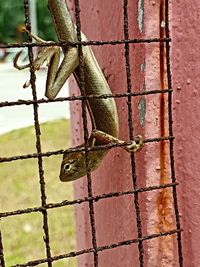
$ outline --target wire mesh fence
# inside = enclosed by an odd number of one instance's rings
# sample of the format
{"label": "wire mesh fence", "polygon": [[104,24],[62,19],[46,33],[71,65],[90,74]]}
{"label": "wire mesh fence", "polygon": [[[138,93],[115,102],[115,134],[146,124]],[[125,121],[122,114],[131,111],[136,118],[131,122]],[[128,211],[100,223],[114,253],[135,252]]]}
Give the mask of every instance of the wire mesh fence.
{"label": "wire mesh fence", "polygon": [[[37,159],[39,176],[41,205],[37,207],[1,212],[0,215],[1,220],[7,217],[31,213],[41,213],[43,217],[43,225],[44,239],[46,251],[46,258],[38,259],[31,261],[14,265],[15,266],[36,266],[43,263],[47,263],[48,267],[53,266],[53,262],[63,259],[74,257],[88,253],[93,253],[94,266],[99,267],[99,252],[112,249],[123,246],[128,246],[134,243],[138,244],[139,257],[140,267],[144,266],[144,258],[145,250],[143,245],[145,240],[152,240],[163,236],[172,235],[177,235],[179,266],[183,266],[183,262],[181,242],[181,228],[180,223],[176,189],[177,185],[174,166],[174,155],[173,142],[174,140],[172,122],[172,83],[170,61],[170,48],[169,13],[169,1],[166,0],[164,4],[165,8],[165,34],[160,38],[138,39],[129,39],[128,0],[123,0],[124,32],[124,39],[120,40],[104,41],[81,41],[81,27],[79,1],[74,0],[78,42],[66,42],[32,43],[30,38],[28,42],[18,43],[4,43],[0,44],[0,48],[21,47],[27,47],[30,63],[30,69],[32,93],[32,100],[26,100],[8,101],[0,102],[0,108],[24,105],[32,105],[34,112],[34,122],[37,152],[35,153],[6,157],[0,157],[0,163],[10,162],[34,158]],[[164,184],[142,188],[138,188],[137,184],[136,165],[135,158],[133,152],[131,156],[132,176],[133,190],[107,193],[94,196],[92,190],[92,183],[90,171],[88,154],[90,150],[107,149],[114,147],[124,146],[127,144],[110,144],[92,147],[87,146],[89,138],[88,136],[86,104],[86,99],[126,98],[128,105],[128,116],[129,134],[130,140],[134,140],[134,126],[132,122],[132,97],[139,96],[153,95],[156,94],[168,94],[168,112],[169,136],[162,136],[158,138],[145,139],[144,143],[168,141],[170,154],[171,183]],[[39,105],[43,103],[71,101],[81,101],[84,132],[85,147],[67,149],[68,152],[85,151],[86,156],[87,178],[87,184],[88,196],[83,198],[71,200],[67,200],[57,203],[48,203],[45,187],[45,180],[43,162],[43,158],[55,155],[63,154],[66,150],[62,149],[54,151],[42,152],[41,145],[40,126],[38,112]],[[63,45],[78,46],[79,57],[80,77],[80,86],[81,96],[62,97],[51,100],[37,98],[36,87],[35,82],[36,78],[33,63],[34,59],[33,54],[33,47],[54,46],[65,46]],[[127,92],[115,94],[91,95],[85,95],[84,66],[82,47],[89,45],[94,46],[117,45],[124,45],[126,68]],[[67,206],[71,206],[83,203],[89,203],[89,210],[92,238],[92,247],[88,249],[52,256],[51,249],[51,243],[49,237],[48,210]],[[98,246],[95,218],[94,203],[103,199],[107,199],[123,195],[134,195],[134,202],[136,214],[137,238],[123,241],[103,246]],[[156,43],[161,43],[165,50],[168,88],[159,90],[153,90],[136,92],[132,92],[130,65],[130,55],[129,48],[130,44],[143,43]],[[141,212],[138,197],[140,193],[147,192],[172,187],[173,194],[174,210],[176,221],[176,229],[149,235],[143,235],[141,217]],[[29,12],[29,0],[24,0],[24,9],[26,29],[30,31],[31,27]],[[5,257],[3,233],[0,234],[0,261],[2,267],[6,266]]]}

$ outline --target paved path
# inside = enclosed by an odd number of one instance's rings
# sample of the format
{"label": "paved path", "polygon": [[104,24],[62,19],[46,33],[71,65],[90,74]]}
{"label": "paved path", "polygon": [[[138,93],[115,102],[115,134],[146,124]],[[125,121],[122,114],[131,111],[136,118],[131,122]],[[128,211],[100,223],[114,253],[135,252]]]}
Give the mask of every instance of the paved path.
{"label": "paved path", "polygon": [[[4,64],[0,62],[0,102],[5,101],[15,101],[21,99],[28,100],[26,99],[32,100],[31,88],[23,89],[22,87],[25,81],[29,79],[29,70],[18,71],[13,68],[12,64],[8,63]],[[0,134],[10,131],[10,130],[28,126],[33,124],[33,109],[32,105],[28,106],[22,105],[23,106],[8,107],[0,108]],[[39,118],[40,122],[48,121],[60,118],[70,118],[69,109],[69,102],[62,103],[58,103],[40,104],[39,109]],[[36,82],[38,98],[43,98],[44,96],[46,76],[46,69],[37,72],[37,80]],[[66,83],[58,96],[63,97],[68,95],[68,87]]]}

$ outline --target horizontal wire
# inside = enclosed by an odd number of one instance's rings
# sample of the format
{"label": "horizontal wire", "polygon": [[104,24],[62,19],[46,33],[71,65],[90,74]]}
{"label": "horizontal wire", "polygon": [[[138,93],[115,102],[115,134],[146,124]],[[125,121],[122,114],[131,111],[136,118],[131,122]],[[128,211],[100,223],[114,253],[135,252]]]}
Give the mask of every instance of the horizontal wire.
{"label": "horizontal wire", "polygon": [[152,90],[139,92],[127,93],[106,94],[97,95],[91,94],[93,95],[81,96],[75,96],[65,97],[61,97],[54,99],[44,99],[44,98],[36,100],[37,101],[31,100],[26,100],[8,101],[0,102],[0,107],[4,107],[22,105],[31,105],[36,103],[39,104],[45,104],[50,102],[54,102],[73,101],[78,100],[82,101],[84,99],[98,99],[117,98],[123,98],[121,97],[127,98],[127,96],[139,96],[155,94],[161,93],[168,93],[172,91],[171,89],[165,89],[161,90]]}
{"label": "horizontal wire", "polygon": [[129,44],[149,43],[150,43],[171,42],[171,38],[151,38],[147,39],[135,39],[123,40],[125,39],[120,40],[100,41],[96,41],[92,40],[88,41],[78,41],[74,42],[68,41],[60,41],[56,42],[50,41],[42,43],[40,42],[28,43],[30,42],[16,43],[0,43],[0,48],[14,48],[33,47],[38,47],[57,46],[76,46],[80,45],[87,46],[93,46],[112,45],[116,45],[128,43]]}
{"label": "horizontal wire", "polygon": [[[37,153],[27,154],[23,155],[19,155],[8,157],[0,157],[0,163],[13,161],[20,160],[35,158],[42,157],[48,157],[56,155],[58,155],[66,153],[73,153],[83,151],[85,151],[85,147],[84,146],[80,146],[82,147],[69,148],[65,150],[63,149],[58,150],[49,152]],[[128,145],[130,145],[132,144],[128,142],[124,142],[123,144],[110,143],[105,145],[91,146],[88,147],[88,151],[100,150],[105,149],[105,150],[113,148],[122,147],[124,147]],[[172,136],[169,136],[165,137],[160,137],[148,139],[144,139],[143,143],[148,143],[164,141],[170,140],[175,138]]]}
{"label": "horizontal wire", "polygon": [[[162,232],[145,236],[139,239],[139,238],[122,241],[118,242],[119,243],[114,243],[110,245],[101,246],[97,247],[97,251],[101,252],[106,250],[113,249],[118,247],[125,246],[137,243],[140,241],[147,241],[156,238],[164,237],[165,236],[177,234],[177,233],[182,231],[182,229],[178,229],[180,230],[171,230],[166,232]],[[94,248],[90,248],[88,249],[84,249],[76,252],[76,251],[71,252],[69,253],[51,257],[50,259],[52,262],[67,258],[77,257],[77,256],[90,253],[94,253],[95,252]],[[13,267],[20,267],[35,266],[40,264],[45,263],[49,261],[50,260],[46,258],[44,259],[37,260],[33,261],[30,261],[24,264],[19,264],[11,266]]]}
{"label": "horizontal wire", "polygon": [[31,213],[36,212],[40,212],[44,210],[57,208],[79,204],[80,204],[91,201],[91,200],[96,202],[103,199],[109,199],[115,197],[120,197],[126,195],[132,195],[139,192],[140,193],[146,192],[173,187],[177,186],[179,184],[177,183],[167,183],[169,184],[164,184],[146,187],[139,188],[135,190],[131,190],[122,192],[112,192],[99,195],[91,197],[87,197],[73,200],[72,201],[66,200],[56,203],[51,203],[47,204],[44,206],[30,208],[20,209],[13,211],[0,212],[0,218],[4,218],[6,217],[19,215]]}

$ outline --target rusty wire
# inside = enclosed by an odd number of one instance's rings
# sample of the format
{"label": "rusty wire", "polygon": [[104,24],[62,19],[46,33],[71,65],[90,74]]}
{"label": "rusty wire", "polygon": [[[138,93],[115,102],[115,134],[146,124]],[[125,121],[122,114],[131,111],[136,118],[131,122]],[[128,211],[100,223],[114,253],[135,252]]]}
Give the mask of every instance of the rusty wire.
{"label": "rusty wire", "polygon": [[[137,189],[137,184],[136,165],[134,153],[131,153],[131,159],[132,175],[133,187],[136,191],[134,195],[134,202],[136,213],[137,232],[138,234],[138,246],[139,254],[140,266],[144,266],[144,250],[142,240],[142,231],[141,214],[140,210],[138,194]],[[129,52],[129,44],[127,43],[126,42],[124,46],[125,50],[125,59],[126,69],[127,87],[127,91],[129,94],[127,97],[128,109],[128,118],[129,132],[130,140],[134,140],[133,132],[132,113],[132,99],[131,95],[130,95],[132,89],[131,80],[130,63]],[[123,8],[124,12],[124,39],[127,40],[129,39],[128,20],[128,0],[124,0],[124,4]]]}
{"label": "rusty wire", "polygon": [[[52,267],[51,258],[51,254],[49,238],[48,220],[47,211],[44,206],[46,205],[46,200],[45,183],[43,165],[43,159],[41,155],[39,155],[38,158],[38,167],[40,184],[41,200],[42,211],[43,219],[44,240],[46,249],[46,253],[48,265],[48,267]],[[30,79],[32,91],[33,100],[37,100],[36,83],[35,85],[36,78],[33,63],[34,62],[33,51],[31,48],[28,48],[28,53],[30,64]],[[41,153],[41,148],[40,131],[40,127],[38,113],[38,107],[39,107],[37,103],[33,103],[34,115],[34,122],[36,138],[36,148],[38,153]],[[28,0],[24,0],[25,19],[25,23],[27,30],[31,31],[31,27],[29,13],[29,4]],[[30,42],[31,41],[31,37],[28,37]]]}
{"label": "rusty wire", "polygon": [[[47,263],[49,267],[53,266],[52,262],[71,257],[76,257],[83,254],[89,253],[93,253],[94,257],[94,266],[99,267],[98,254],[102,251],[122,246],[127,246],[134,243],[138,244],[139,257],[140,267],[144,267],[144,252],[143,241],[158,238],[162,236],[173,235],[177,235],[179,266],[183,267],[183,262],[181,236],[181,228],[180,223],[176,188],[178,184],[176,180],[174,164],[174,155],[173,140],[174,142],[172,119],[172,84],[170,60],[170,41],[171,41],[169,29],[169,5],[168,0],[165,0],[166,38],[136,39],[129,40],[128,19],[128,0],[124,0],[123,8],[124,14],[124,40],[98,41],[81,41],[81,27],[79,1],[74,0],[75,6],[75,14],[77,29],[78,42],[53,42],[46,44],[37,43],[25,42],[21,44],[0,43],[0,48],[19,47],[28,47],[28,52],[30,63],[31,83],[33,100],[24,100],[0,102],[0,108],[21,105],[33,105],[34,111],[34,119],[37,153],[0,158],[0,163],[33,158],[37,158],[38,162],[38,169],[40,180],[41,204],[39,207],[28,208],[4,212],[0,213],[0,218],[37,212],[41,212],[43,216],[43,220],[44,240],[46,248],[46,258],[36,260],[14,266],[36,266],[42,263]],[[108,98],[112,97],[119,98],[127,98],[128,105],[128,116],[130,140],[133,140],[134,126],[132,122],[132,115],[131,102],[133,97],[153,94],[168,94],[168,112],[169,136],[163,136],[145,140],[145,143],[152,142],[159,142],[164,140],[169,143],[170,153],[171,183],[158,185],[142,188],[137,187],[137,178],[134,154],[131,155],[132,176],[133,190],[121,192],[114,192],[93,196],[92,189],[92,183],[89,166],[88,155],[88,150],[105,149],[113,147],[123,146],[118,144],[111,144],[93,147],[87,147],[88,139],[88,135],[86,109],[86,100],[89,98]],[[86,146],[82,148],[73,148],[67,150],[71,152],[85,150],[86,156],[87,177],[88,187],[88,196],[83,198],[70,201],[66,200],[58,203],[46,203],[45,183],[43,167],[43,157],[48,157],[54,155],[63,154],[66,150],[62,149],[56,151],[42,152],[40,140],[40,126],[38,118],[38,105],[53,102],[74,101],[76,100],[81,101],[82,105],[82,114],[84,130],[84,137]],[[79,54],[80,74],[80,87],[81,95],[72,97],[58,98],[54,100],[38,99],[35,86],[35,75],[33,65],[33,55],[32,48],[36,46],[49,46],[56,45],[61,47],[66,44],[78,47]],[[84,68],[84,64],[82,52],[82,45],[124,45],[125,53],[125,60],[127,84],[127,92],[118,94],[98,95],[85,96]],[[73,251],[69,253],[52,257],[49,236],[49,230],[47,210],[72,205],[77,205],[85,202],[89,202],[90,221],[92,232],[92,247],[88,249],[84,249],[80,251]],[[136,239],[126,240],[117,243],[104,246],[98,246],[96,238],[96,229],[95,220],[94,203],[102,199],[125,196],[123,195],[134,195],[134,202],[136,214],[136,220],[138,237]],[[129,45],[133,43],[137,44],[144,43],[151,43],[153,42],[164,43],[166,48],[166,60],[168,88],[160,90],[154,90],[138,92],[132,92],[131,78],[129,56]],[[174,207],[176,222],[176,229],[170,231],[144,236],[142,230],[142,223],[140,213],[140,208],[138,198],[139,193],[148,192],[154,190],[164,189],[165,188],[172,188],[173,193]],[[28,30],[31,29],[29,14],[29,7],[28,0],[24,0],[25,23]],[[0,231],[0,266],[5,267],[5,264],[2,235]]]}
{"label": "rusty wire", "polygon": [[[83,99],[82,100],[82,113],[83,125],[84,133],[85,149],[86,161],[85,159],[87,174],[87,185],[89,199],[93,197],[92,186],[91,171],[89,165],[88,147],[89,139],[88,128],[87,123],[87,119],[85,91],[84,67],[84,62],[82,50],[82,45],[80,44],[78,45],[79,63],[79,73],[80,87],[81,95],[85,98]],[[94,267],[98,267],[98,253],[97,249],[96,230],[95,220],[94,207],[94,203],[93,199],[88,200],[89,206],[89,212],[91,227],[92,236],[92,240],[94,260]],[[80,15],[79,0],[74,0],[75,8],[75,14],[77,29],[77,38],[80,43],[81,41],[81,26]]]}
{"label": "rusty wire", "polygon": [[152,38],[148,39],[137,39],[121,40],[101,41],[96,41],[92,40],[88,41],[78,41],[74,42],[70,41],[61,41],[53,42],[53,41],[46,43],[35,42],[33,43],[25,42],[18,44],[20,43],[2,43],[0,44],[0,48],[13,48],[32,47],[36,47],[41,46],[39,47],[46,46],[44,47],[51,46],[65,46],[67,45],[72,46],[76,46],[81,44],[83,46],[89,45],[93,46],[100,45],[115,45],[128,43],[131,44],[147,43],[162,42],[171,41],[171,38]]}

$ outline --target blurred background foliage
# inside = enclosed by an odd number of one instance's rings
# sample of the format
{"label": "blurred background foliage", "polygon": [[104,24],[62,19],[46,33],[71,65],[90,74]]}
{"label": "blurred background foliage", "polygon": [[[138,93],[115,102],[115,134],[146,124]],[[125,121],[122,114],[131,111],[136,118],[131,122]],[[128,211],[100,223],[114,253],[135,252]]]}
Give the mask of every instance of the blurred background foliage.
{"label": "blurred background foliage", "polygon": [[[15,0],[9,0],[3,1],[1,0],[0,3],[0,42],[21,42],[26,40],[26,34],[21,32],[21,30],[24,25],[25,20],[24,16],[24,12],[23,1],[21,0],[13,1]],[[37,0],[36,3],[38,32],[38,36],[46,40],[50,40],[55,41],[56,39],[56,34],[52,22],[51,16],[47,7],[47,0]]]}

